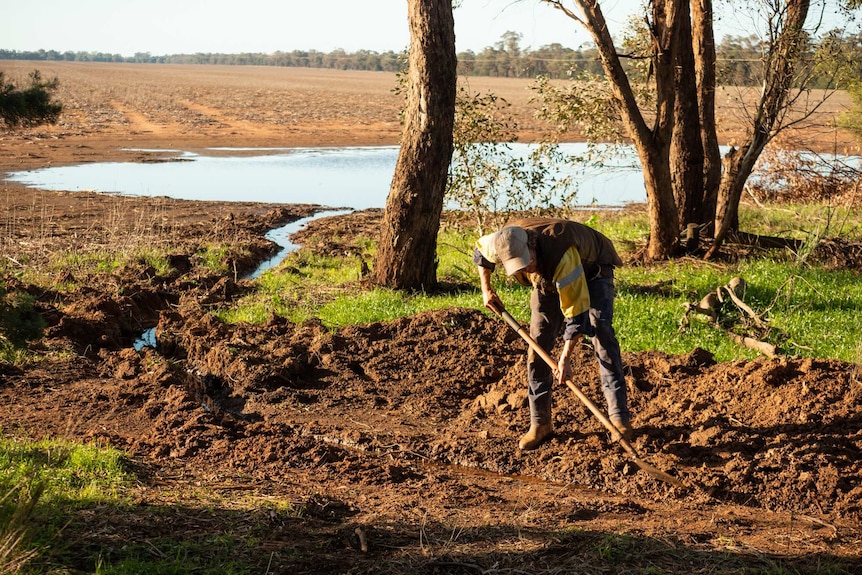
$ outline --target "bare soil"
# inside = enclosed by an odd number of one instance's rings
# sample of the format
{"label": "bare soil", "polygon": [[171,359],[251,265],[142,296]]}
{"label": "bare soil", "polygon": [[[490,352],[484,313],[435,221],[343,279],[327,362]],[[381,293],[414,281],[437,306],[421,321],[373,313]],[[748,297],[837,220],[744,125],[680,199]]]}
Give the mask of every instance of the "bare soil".
{"label": "bare soil", "polygon": [[[681,478],[686,488],[672,487],[641,471],[567,389],[555,390],[556,438],[533,453],[518,452],[517,439],[526,427],[524,344],[498,320],[474,309],[451,309],[330,332],[314,321],[300,326],[274,316],[266,325],[224,325],[207,312],[252,288],[250,280],[237,279],[275,249],[262,235],[268,229],[321,207],[198,202],[31,190],[3,182],[2,237],[6,290],[31,293],[48,328],[31,346],[46,359],[23,366],[0,364],[0,428],[6,436],[57,437],[103,442],[125,450],[138,481],[133,506],[81,508],[64,530],[63,548],[78,551],[50,556],[51,567],[91,573],[97,557],[119,557],[124,545],[148,545],[154,556],[167,538],[198,542],[202,553],[217,554],[218,536],[242,537],[249,543],[237,556],[261,573],[625,573],[860,572],[862,568],[862,372],[859,365],[827,360],[781,358],[717,364],[705,349],[677,357],[657,352],[624,353],[637,436],[632,444],[648,462]],[[251,68],[38,64],[43,74],[60,76],[67,112],[59,125],[2,135],[0,171],[103,160],[150,161],[164,154],[127,149],[179,149],[396,143],[399,125],[390,75]],[[51,254],[156,243],[172,252],[172,272],[161,276],[141,261],[109,274],[72,278],[77,270],[50,268]],[[307,250],[331,250],[348,233],[374,235],[381,213],[372,211],[318,220],[302,239]],[[586,343],[576,357],[576,383],[601,406],[596,363]],[[213,238],[233,246],[227,275],[205,269],[196,253]],[[15,276],[27,265],[82,287],[62,292],[23,282]],[[131,343],[148,326],[157,326],[158,348],[135,349]]]}

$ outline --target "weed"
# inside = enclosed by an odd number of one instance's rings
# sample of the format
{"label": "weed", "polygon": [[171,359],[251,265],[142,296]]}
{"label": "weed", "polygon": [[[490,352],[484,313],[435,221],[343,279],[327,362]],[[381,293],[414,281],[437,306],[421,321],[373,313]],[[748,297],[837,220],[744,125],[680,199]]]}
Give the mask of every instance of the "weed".
{"label": "weed", "polygon": [[28,526],[33,510],[41,496],[43,488],[42,484],[29,482],[24,478],[0,497],[0,573],[17,573],[38,554],[38,550],[28,545],[27,536]]}

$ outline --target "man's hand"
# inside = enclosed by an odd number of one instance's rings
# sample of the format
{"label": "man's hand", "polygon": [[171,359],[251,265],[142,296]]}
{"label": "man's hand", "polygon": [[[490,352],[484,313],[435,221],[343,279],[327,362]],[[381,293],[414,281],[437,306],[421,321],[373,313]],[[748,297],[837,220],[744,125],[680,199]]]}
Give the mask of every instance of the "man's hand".
{"label": "man's hand", "polygon": [[489,292],[483,292],[483,299],[485,307],[495,313],[499,315],[505,309],[502,301],[497,294],[492,288]]}
{"label": "man's hand", "polygon": [[559,360],[557,368],[556,373],[558,380],[562,383],[572,378],[572,366],[568,356],[562,355]]}
{"label": "man's hand", "polygon": [[564,344],[560,357],[558,361],[557,369],[555,374],[560,382],[563,383],[571,379],[573,374],[572,365],[570,360],[570,356],[574,340],[566,340]]}

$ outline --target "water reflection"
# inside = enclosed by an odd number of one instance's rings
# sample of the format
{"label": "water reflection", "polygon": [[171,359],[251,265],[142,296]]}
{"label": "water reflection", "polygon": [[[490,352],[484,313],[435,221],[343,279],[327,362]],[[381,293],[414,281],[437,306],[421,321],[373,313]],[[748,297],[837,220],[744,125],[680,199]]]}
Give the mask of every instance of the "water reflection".
{"label": "water reflection", "polygon": [[[47,168],[8,174],[8,179],[34,188],[57,191],[97,191],[139,196],[166,196],[185,200],[244,201],[275,203],[309,203],[357,209],[384,207],[398,155],[398,146],[377,147],[258,149],[212,149],[220,153],[212,156],[178,152],[175,157],[186,161],[149,163],[113,162]],[[591,170],[577,176],[579,204],[621,205],[646,200],[641,173],[633,153],[617,166]],[[586,144],[563,144],[560,149],[569,154],[582,154]],[[511,145],[514,154],[526,154],[529,147],[524,144]]]}

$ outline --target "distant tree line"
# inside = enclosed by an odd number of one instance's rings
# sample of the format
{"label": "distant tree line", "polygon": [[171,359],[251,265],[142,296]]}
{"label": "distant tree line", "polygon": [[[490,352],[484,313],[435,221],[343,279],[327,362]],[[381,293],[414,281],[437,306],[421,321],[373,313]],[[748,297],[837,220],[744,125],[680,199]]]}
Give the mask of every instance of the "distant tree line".
{"label": "distant tree line", "polygon": [[[203,64],[275,66],[394,72],[402,71],[406,58],[406,52],[387,51],[382,53],[366,50],[347,52],[340,49],[329,52],[295,50],[290,52],[225,54],[221,53],[204,53],[155,56],[145,52],[126,57],[121,55],[98,52],[59,52],[54,50],[20,51],[0,49],[0,60],[16,60],[177,64]],[[555,43],[533,49],[520,47],[521,35],[510,31],[501,36],[501,40],[477,53],[469,50],[458,54],[458,75],[518,78],[534,78],[541,75],[554,79],[564,79],[583,74],[603,75],[595,46],[589,45],[574,49]],[[719,83],[726,85],[761,85],[762,79],[757,74],[763,56],[760,39],[753,35],[748,37],[726,36],[717,48]],[[862,63],[862,33],[841,38],[837,33],[810,40],[810,50],[836,54],[835,57],[850,57]],[[811,87],[824,87],[831,79],[825,78],[820,82],[815,81]]]}
{"label": "distant tree line", "polygon": [[54,50],[20,51],[0,49],[0,60],[66,61],[85,62],[168,64],[239,65],[298,67],[397,72],[402,69],[407,54],[390,51],[382,53],[365,50],[350,53],[340,49],[329,52],[295,50],[290,52],[260,53],[240,53],[236,54],[212,53],[179,54],[155,56],[147,52],[137,53],[132,56],[99,52],[59,52]]}

